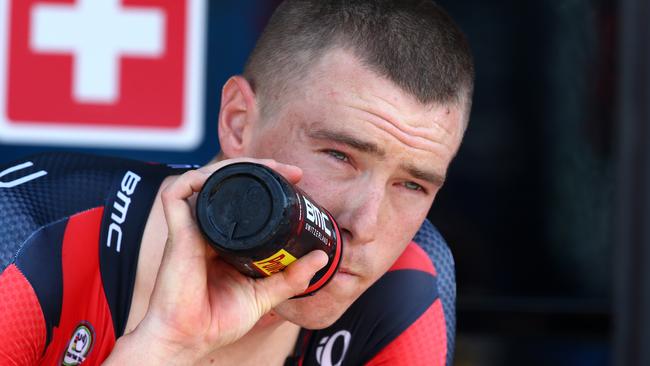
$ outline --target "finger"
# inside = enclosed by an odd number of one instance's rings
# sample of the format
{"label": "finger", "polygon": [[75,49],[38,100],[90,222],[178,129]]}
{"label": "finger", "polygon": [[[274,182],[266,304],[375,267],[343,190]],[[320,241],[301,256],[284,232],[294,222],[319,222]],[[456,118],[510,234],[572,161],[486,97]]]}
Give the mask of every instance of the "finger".
{"label": "finger", "polygon": [[297,183],[302,178],[302,170],[298,167],[291,165],[280,163],[271,159],[262,159],[240,158],[217,163],[195,170],[191,170],[181,175],[171,184],[164,190],[161,196],[166,219],[170,227],[172,233],[194,226],[193,216],[191,212],[191,208],[187,201],[193,194],[198,193],[211,173],[225,166],[239,162],[252,162],[265,165],[281,174],[293,184]]}
{"label": "finger", "polygon": [[302,169],[296,166],[280,163],[276,163],[274,167],[269,166],[280,174],[292,184],[297,184],[302,178],[303,173]]}
{"label": "finger", "polygon": [[265,159],[243,158],[234,158],[220,161],[200,167],[199,170],[209,175],[222,168],[228,165],[245,162],[255,163],[262,164],[273,164],[275,161],[271,159]]}
{"label": "finger", "polygon": [[252,161],[266,166],[277,172],[290,182],[290,183],[295,184],[301,179],[303,174],[302,169],[297,166],[289,164],[282,163],[271,159],[261,159],[256,161]]}
{"label": "finger", "polygon": [[316,273],[328,263],[328,255],[323,250],[315,250],[302,257],[290,265],[284,270],[269,277],[256,281],[255,284],[258,296],[258,306],[263,314],[269,311],[280,303],[291,297],[301,294],[308,286],[310,281]]}
{"label": "finger", "polygon": [[178,177],[175,181],[165,188],[161,195],[165,217],[170,231],[172,235],[188,228],[195,226],[189,203],[187,201],[193,194],[199,191],[209,176],[200,170],[191,170]]}
{"label": "finger", "polygon": [[222,168],[228,165],[237,163],[246,162],[254,163],[264,165],[279,173],[281,175],[291,183],[296,184],[302,177],[302,169],[294,165],[285,164],[272,159],[239,158],[235,158],[218,162],[213,164],[208,165],[199,169],[200,170],[209,175]]}

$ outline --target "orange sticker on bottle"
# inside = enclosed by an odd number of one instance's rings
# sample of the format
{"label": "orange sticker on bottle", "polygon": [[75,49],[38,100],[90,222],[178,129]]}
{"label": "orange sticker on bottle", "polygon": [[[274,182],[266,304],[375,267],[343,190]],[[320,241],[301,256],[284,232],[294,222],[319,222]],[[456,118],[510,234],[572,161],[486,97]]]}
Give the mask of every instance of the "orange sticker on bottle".
{"label": "orange sticker on bottle", "polygon": [[272,256],[262,260],[253,262],[253,265],[262,272],[268,276],[269,276],[282,270],[297,259],[297,258],[292,255],[284,249],[280,249],[279,251],[272,255]]}

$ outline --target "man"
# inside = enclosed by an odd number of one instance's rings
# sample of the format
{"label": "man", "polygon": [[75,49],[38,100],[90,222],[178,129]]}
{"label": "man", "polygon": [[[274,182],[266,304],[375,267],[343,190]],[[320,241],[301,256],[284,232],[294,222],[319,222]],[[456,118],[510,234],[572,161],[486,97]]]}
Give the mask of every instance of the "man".
{"label": "man", "polygon": [[[436,273],[418,248],[409,242],[421,225],[459,147],[469,116],[473,78],[471,55],[462,34],[445,13],[431,2],[396,0],[288,0],[276,10],[241,76],[234,76],[224,85],[219,118],[219,139],[222,150],[217,161],[186,173],[169,168],[91,157],[37,157],[4,169],[0,201],[8,210],[25,212],[24,206],[41,208],[47,220],[33,213],[35,225],[9,244],[14,252],[0,278],[0,327],[6,336],[0,337],[0,361],[21,363],[52,362],[67,364],[92,363],[150,365],[167,364],[278,365],[289,363],[312,365],[376,363],[445,365],[446,348],[429,340],[440,305],[425,287],[398,276],[392,290],[385,288],[388,269],[417,267],[419,273]],[[203,239],[193,218],[194,198],[209,175],[221,167],[241,160],[264,163],[304,190],[337,219],[344,242],[342,265],[330,283],[310,298],[288,299],[302,292],[315,272],[326,264],[326,254],[315,250],[280,273],[261,280],[248,279],[220,260]],[[55,176],[56,164],[75,167],[60,176],[80,180],[79,191],[106,181],[107,202],[55,215],[34,200]],[[305,330],[330,329],[343,319],[357,329],[321,338],[305,336]],[[370,341],[361,345],[348,338],[363,327]],[[331,339],[343,338],[337,359],[333,359]],[[393,315],[403,315],[409,322],[391,328]],[[83,257],[74,256],[99,242],[99,248]],[[44,262],[63,263],[62,269],[50,270]],[[88,267],[87,273],[71,267]],[[101,171],[114,172],[103,178]]]}

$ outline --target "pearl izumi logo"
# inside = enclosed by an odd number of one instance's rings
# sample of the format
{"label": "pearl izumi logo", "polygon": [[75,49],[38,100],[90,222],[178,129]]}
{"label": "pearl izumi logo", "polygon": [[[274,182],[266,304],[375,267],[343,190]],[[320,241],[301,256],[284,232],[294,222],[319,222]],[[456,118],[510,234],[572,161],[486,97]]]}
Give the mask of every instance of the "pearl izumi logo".
{"label": "pearl izumi logo", "polygon": [[340,366],[344,360],[351,338],[351,333],[345,330],[341,330],[328,337],[324,337],[319,341],[319,345],[316,350],[316,355],[319,365],[324,366]]}
{"label": "pearl izumi logo", "polygon": [[86,358],[92,349],[95,336],[94,330],[90,324],[86,322],[82,322],[77,327],[73,333],[62,359],[61,365],[68,366],[80,365]]}

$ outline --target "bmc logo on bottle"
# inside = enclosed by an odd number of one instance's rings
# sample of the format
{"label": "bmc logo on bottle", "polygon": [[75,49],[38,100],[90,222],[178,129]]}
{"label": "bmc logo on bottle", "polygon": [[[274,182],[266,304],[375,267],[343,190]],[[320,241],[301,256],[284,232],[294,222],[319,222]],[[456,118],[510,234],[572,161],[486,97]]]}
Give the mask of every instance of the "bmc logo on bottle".
{"label": "bmc logo on bottle", "polygon": [[202,136],[202,99],[204,24],[206,0],[22,0],[0,2],[0,142],[143,148],[164,148],[189,149],[198,144]]}
{"label": "bmc logo on bottle", "polygon": [[332,234],[328,227],[329,219],[326,213],[322,211],[315,205],[303,196],[303,199],[305,203],[306,209],[306,215],[307,219],[313,223],[325,232],[328,236],[332,237]]}

